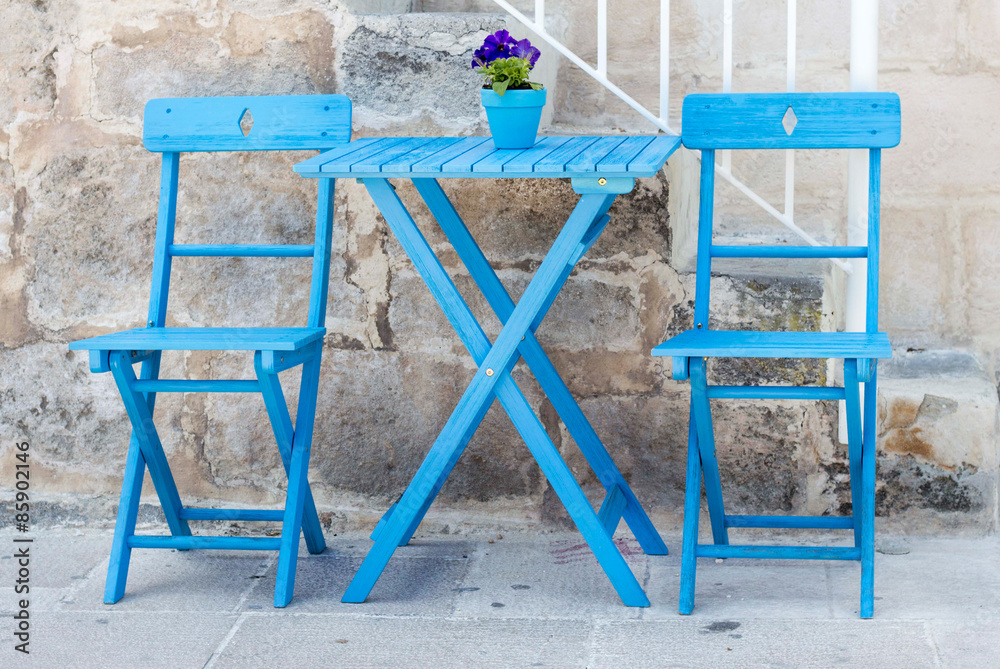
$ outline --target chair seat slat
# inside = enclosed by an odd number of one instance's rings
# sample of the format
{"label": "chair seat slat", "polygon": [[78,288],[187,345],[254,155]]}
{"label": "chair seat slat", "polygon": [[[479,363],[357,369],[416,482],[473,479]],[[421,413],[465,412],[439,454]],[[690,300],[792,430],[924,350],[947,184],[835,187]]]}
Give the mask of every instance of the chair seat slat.
{"label": "chair seat slat", "polygon": [[652,356],[714,357],[795,358],[875,358],[884,359],[892,356],[887,333],[822,332],[757,332],[714,330],[688,330],[674,337],[653,349]]}
{"label": "chair seat slat", "polygon": [[71,350],[99,350],[112,351],[135,350],[252,350],[294,351],[305,347],[324,336],[326,328],[216,328],[146,327],[108,334],[74,342],[69,345]]}

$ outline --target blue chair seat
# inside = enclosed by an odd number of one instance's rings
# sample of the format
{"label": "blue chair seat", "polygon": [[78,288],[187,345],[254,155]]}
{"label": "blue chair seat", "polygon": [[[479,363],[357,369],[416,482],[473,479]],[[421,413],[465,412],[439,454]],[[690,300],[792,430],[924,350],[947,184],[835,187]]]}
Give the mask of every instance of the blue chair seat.
{"label": "blue chair seat", "polygon": [[322,339],[326,330],[321,327],[300,327],[290,328],[268,327],[235,327],[229,328],[207,327],[192,328],[186,327],[144,327],[99,336],[70,343],[69,349],[74,350],[122,351],[127,350],[197,350],[296,351]]}
{"label": "blue chair seat", "polygon": [[711,330],[688,330],[668,340],[653,349],[652,356],[702,357],[806,358],[874,358],[883,359],[892,357],[887,333],[823,332],[758,332]]}

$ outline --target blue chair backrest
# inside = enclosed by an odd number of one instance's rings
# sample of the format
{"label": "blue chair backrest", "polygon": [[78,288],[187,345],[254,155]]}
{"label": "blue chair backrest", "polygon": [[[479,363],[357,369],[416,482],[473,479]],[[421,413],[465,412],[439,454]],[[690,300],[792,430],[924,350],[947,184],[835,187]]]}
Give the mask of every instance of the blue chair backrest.
{"label": "blue chair backrest", "polygon": [[[780,94],[692,94],[684,98],[682,114],[682,141],[685,147],[702,151],[695,307],[695,323],[708,329],[709,288],[712,257],[793,258],[850,258],[863,257],[867,259],[867,299],[866,332],[877,332],[879,230],[881,149],[894,147],[900,142],[900,101],[895,93],[784,93]],[[715,149],[869,149],[868,241],[866,246],[815,247],[811,246],[721,246],[712,244],[715,164]]]}
{"label": "blue chair backrest", "polygon": [[307,326],[318,327],[324,326],[328,288],[330,247],[332,238],[333,180],[320,179],[316,219],[315,242],[311,245],[174,245],[174,234],[180,153],[185,152],[232,151],[327,150],[351,140],[351,101],[344,95],[309,95],[301,96],[170,98],[150,100],[145,107],[143,143],[147,150],[162,153],[161,180],[151,295],[147,325],[161,327],[165,321],[172,258],[178,256],[263,257],[310,257],[314,260]]}

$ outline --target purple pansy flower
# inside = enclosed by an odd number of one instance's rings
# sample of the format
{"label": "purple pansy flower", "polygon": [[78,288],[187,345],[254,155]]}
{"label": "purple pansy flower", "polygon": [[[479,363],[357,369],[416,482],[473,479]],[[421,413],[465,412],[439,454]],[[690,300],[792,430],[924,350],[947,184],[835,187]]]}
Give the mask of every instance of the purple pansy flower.
{"label": "purple pansy flower", "polygon": [[500,30],[493,34],[486,37],[483,46],[474,52],[474,58],[472,62],[472,68],[483,66],[501,58],[506,58],[512,55],[511,50],[519,44],[517,41],[512,38],[507,30]]}
{"label": "purple pansy flower", "polygon": [[528,39],[524,39],[515,43],[511,49],[510,54],[512,56],[528,59],[531,67],[533,68],[541,54],[539,50],[531,45]]}

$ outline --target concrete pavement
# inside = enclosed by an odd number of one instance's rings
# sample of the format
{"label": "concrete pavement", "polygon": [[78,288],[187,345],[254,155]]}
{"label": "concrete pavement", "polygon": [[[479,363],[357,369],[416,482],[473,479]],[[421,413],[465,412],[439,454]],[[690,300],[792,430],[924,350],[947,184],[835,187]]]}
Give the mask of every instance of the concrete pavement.
{"label": "concrete pavement", "polygon": [[135,551],[126,597],[113,607],[100,603],[111,533],[44,529],[35,535],[31,573],[31,655],[14,653],[10,614],[14,612],[12,534],[0,531],[0,610],[4,619],[0,666],[88,669],[145,668],[212,669],[309,666],[350,667],[759,667],[1000,668],[1000,540],[988,539],[901,539],[906,555],[877,554],[876,618],[865,622],[857,618],[859,569],[856,563],[738,561],[700,561],[695,614],[684,618],[676,613],[680,536],[665,536],[675,555],[645,557],[631,537],[620,533],[618,541],[653,604],[647,609],[624,608],[578,533],[496,532],[417,536],[411,545],[398,551],[365,605],[341,605],[339,598],[371,542],[361,533],[329,535],[325,554],[300,558],[294,603],[282,611],[271,608],[276,556],[270,553]]}

